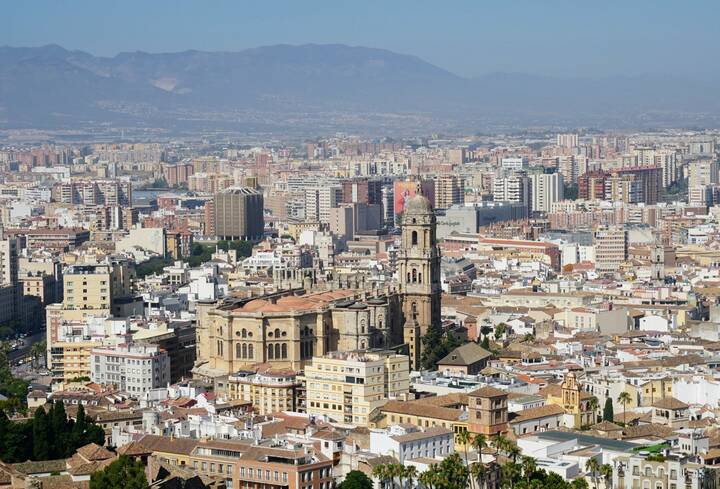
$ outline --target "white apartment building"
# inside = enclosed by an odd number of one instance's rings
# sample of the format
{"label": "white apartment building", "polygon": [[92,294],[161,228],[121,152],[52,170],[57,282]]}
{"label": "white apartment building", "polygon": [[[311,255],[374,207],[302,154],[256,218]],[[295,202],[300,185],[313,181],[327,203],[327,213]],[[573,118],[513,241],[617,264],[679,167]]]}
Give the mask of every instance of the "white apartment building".
{"label": "white apartment building", "polygon": [[528,168],[528,161],[527,157],[507,157],[501,159],[501,168],[512,171],[520,171]]}
{"label": "white apartment building", "polygon": [[341,186],[337,185],[328,185],[326,186],[320,186],[310,187],[305,189],[305,219],[308,221],[318,222],[330,224],[330,210],[338,206],[342,201],[343,191]]}
{"label": "white apartment building", "polygon": [[370,431],[370,451],[375,454],[393,456],[403,465],[406,461],[422,457],[427,458],[443,458],[455,452],[454,443],[454,435],[452,430],[439,426],[422,428],[411,425],[394,425],[384,429],[375,429]]}
{"label": "white apartment building", "polygon": [[564,185],[563,176],[557,173],[551,174],[534,174],[530,176],[532,203],[531,211],[536,212],[550,212],[552,204],[564,200]]}
{"label": "white apartment building", "polygon": [[143,394],[153,389],[165,386],[170,380],[170,360],[166,351],[150,345],[128,345],[124,344],[113,347],[101,347],[93,348],[90,353],[91,381],[99,383],[116,385],[122,390],[135,397]]}
{"label": "white apartment building", "polygon": [[518,203],[530,206],[531,199],[530,196],[531,190],[529,180],[526,176],[518,175],[511,175],[513,176],[499,177],[494,179],[493,184],[493,201],[504,201]]}

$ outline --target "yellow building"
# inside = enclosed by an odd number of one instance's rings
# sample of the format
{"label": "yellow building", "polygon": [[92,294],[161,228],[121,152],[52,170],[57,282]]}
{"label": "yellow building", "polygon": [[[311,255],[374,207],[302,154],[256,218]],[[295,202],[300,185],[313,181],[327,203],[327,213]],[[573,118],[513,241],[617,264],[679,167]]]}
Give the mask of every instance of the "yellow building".
{"label": "yellow building", "polygon": [[314,357],[311,364],[305,367],[306,395],[306,412],[311,415],[323,416],[332,421],[369,427],[372,413],[392,399],[403,399],[409,394],[409,357],[389,351],[375,351],[371,352],[353,351],[351,352],[335,352],[319,357]]}
{"label": "yellow building", "polygon": [[567,373],[563,382],[559,385],[551,385],[540,391],[540,394],[546,396],[546,404],[551,404],[559,406],[563,408],[565,412],[565,425],[570,428],[578,429],[597,423],[597,413],[591,406],[591,399],[597,399],[593,395],[581,389],[581,386],[573,372]]}
{"label": "yellow building", "polygon": [[397,424],[410,424],[425,428],[440,426],[452,430],[455,434],[456,449],[461,449],[457,435],[461,432],[465,432],[469,430],[468,403],[468,394],[448,394],[407,401],[390,401],[384,405],[373,419],[372,427],[383,428]]}
{"label": "yellow building", "polygon": [[125,261],[114,261],[106,264],[74,265],[67,268],[63,276],[64,288],[64,301],[59,304],[51,304],[46,307],[46,336],[48,364],[54,379],[60,381],[67,381],[74,378],[90,376],[89,351],[98,345],[97,341],[92,340],[87,328],[88,322],[96,318],[105,318],[113,315],[124,316],[125,314],[115,314],[114,308],[121,307],[115,304],[115,299],[130,296],[133,272]]}
{"label": "yellow building", "polygon": [[251,401],[254,410],[257,414],[264,415],[284,411],[298,411],[301,407],[301,390],[302,384],[296,377],[296,372],[289,370],[273,370],[268,368],[263,370],[253,371],[241,371],[229,376],[227,382],[227,393],[231,400]]}

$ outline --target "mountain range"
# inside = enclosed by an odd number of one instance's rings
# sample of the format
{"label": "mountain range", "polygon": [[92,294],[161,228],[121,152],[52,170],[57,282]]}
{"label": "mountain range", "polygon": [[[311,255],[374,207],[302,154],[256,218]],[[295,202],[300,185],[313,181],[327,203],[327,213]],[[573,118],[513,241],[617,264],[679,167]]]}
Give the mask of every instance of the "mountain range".
{"label": "mountain range", "polygon": [[[461,77],[416,57],[379,49],[333,45],[277,45],[232,52],[189,51],[161,54],[139,52],[121,53],[113,57],[98,57],[82,51],[70,51],[56,45],[31,48],[0,47],[0,128],[69,128],[103,124],[138,124],[155,127],[175,127],[194,124],[217,127],[260,127],[271,130],[303,125],[311,132],[314,124],[342,128],[357,126],[378,131],[389,125],[415,124],[429,132],[439,127],[487,128],[492,127],[555,125],[611,127],[636,126],[718,126],[720,119],[720,99],[714,95],[715,80],[691,80],[678,75],[661,75],[563,78],[514,73],[493,73],[474,78]],[[482,64],[482,53],[468,53],[469,61]]]}

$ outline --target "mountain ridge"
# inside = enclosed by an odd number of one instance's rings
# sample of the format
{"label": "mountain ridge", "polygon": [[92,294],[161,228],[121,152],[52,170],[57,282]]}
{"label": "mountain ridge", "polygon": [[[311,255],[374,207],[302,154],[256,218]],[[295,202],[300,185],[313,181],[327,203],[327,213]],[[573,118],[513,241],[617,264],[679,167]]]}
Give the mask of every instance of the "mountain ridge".
{"label": "mountain ridge", "polygon": [[477,77],[465,78],[414,56],[383,49],[337,44],[270,45],[235,51],[211,51],[189,50],[169,53],[123,52],[107,58],[53,44],[39,47],[0,47],[0,127],[68,126],[97,123],[139,123],[159,126],[177,124],[183,117],[201,119],[221,124],[233,120],[242,121],[248,112],[266,114],[271,124],[283,123],[284,114],[307,114],[342,113],[367,119],[363,124],[373,126],[373,115],[417,114],[458,125],[537,124],[577,123],[601,125],[618,121],[663,124],[688,120],[717,121],[720,116],[720,102],[713,97],[712,81],[687,80],[677,76],[553,77],[523,73],[490,73]]}

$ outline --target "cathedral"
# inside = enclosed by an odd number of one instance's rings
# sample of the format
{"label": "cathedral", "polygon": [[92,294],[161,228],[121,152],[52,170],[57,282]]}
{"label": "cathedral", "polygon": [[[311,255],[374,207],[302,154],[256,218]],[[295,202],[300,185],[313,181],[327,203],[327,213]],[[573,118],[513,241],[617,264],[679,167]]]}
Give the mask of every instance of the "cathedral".
{"label": "cathedral", "polygon": [[411,369],[419,368],[422,349],[422,338],[432,321],[440,323],[440,255],[436,240],[436,221],[430,202],[419,192],[405,203],[400,246],[397,257],[397,282],[389,284],[383,289],[349,288],[331,288],[327,290],[292,289],[253,298],[227,298],[220,301],[199,304],[197,311],[197,337],[198,359],[194,373],[206,377],[216,377],[233,373],[259,363],[268,363],[276,367],[300,370],[314,357],[331,352],[400,347],[409,354]]}
{"label": "cathedral", "polygon": [[417,194],[406,202],[403,215],[401,245],[397,258],[400,289],[400,301],[402,306],[403,336],[404,342],[408,345],[411,369],[419,369],[422,348],[421,339],[432,322],[439,324],[441,320],[440,254],[436,239],[436,218],[429,201],[418,190]]}

